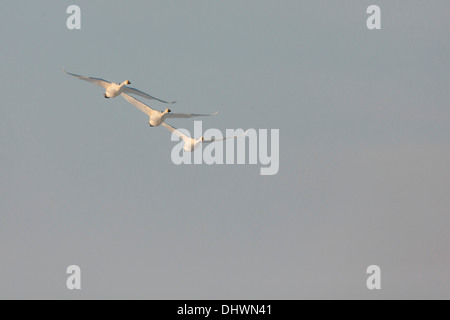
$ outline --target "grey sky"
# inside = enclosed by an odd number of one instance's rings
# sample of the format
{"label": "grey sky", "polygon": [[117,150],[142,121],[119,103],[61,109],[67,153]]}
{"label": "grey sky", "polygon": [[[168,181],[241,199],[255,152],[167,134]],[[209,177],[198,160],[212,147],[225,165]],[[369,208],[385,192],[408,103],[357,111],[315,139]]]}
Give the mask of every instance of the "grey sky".
{"label": "grey sky", "polygon": [[[449,123],[450,44],[449,1],[402,1],[201,1],[75,1],[82,9],[82,31],[68,31],[66,9],[73,1],[11,1],[3,3],[0,13],[1,46],[0,133],[0,298],[296,299],[305,298],[450,298],[449,199],[450,128]],[[203,128],[280,129],[280,172],[274,176],[259,176],[260,165],[174,166],[169,155],[175,144],[164,128],[149,128],[146,116],[120,98],[104,100],[101,89],[62,73],[62,67],[71,72],[118,81],[130,80],[133,86],[159,98],[178,101],[171,109],[178,112],[221,113],[203,120]],[[74,293],[66,289],[66,268],[73,263],[82,268],[82,290]],[[365,269],[375,263],[382,269],[382,291],[367,290]],[[375,3],[382,9],[382,31],[368,31],[366,8]],[[192,119],[171,120],[172,125],[192,130]],[[146,101],[160,110],[166,106]]]}

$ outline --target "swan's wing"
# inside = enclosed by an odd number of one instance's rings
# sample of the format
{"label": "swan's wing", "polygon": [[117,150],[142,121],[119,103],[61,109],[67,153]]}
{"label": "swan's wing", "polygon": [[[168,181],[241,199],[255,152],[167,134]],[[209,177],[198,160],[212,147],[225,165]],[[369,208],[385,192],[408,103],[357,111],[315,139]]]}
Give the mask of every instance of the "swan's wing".
{"label": "swan's wing", "polygon": [[136,107],[143,112],[150,116],[156,111],[145,104],[138,100],[124,93],[122,93],[121,96],[127,101]]}
{"label": "swan's wing", "polygon": [[141,91],[137,89],[125,86],[123,90],[123,92],[125,92],[131,94],[135,94],[145,98],[159,101],[163,103],[167,103],[172,104],[176,102],[177,101],[166,102],[168,101],[161,100],[148,94]]}
{"label": "swan's wing", "polygon": [[103,79],[90,77],[83,76],[67,72],[66,70],[62,70],[66,73],[79,79],[87,81],[99,86],[106,88],[112,83],[108,81]]}
{"label": "swan's wing", "polygon": [[165,116],[168,118],[188,118],[204,116],[213,116],[219,113],[217,112],[216,112],[212,114],[189,114],[173,113],[169,113]]}
{"label": "swan's wing", "polygon": [[184,139],[188,138],[190,137],[188,137],[175,128],[164,122],[162,122],[161,125],[173,133],[174,133],[184,140]]}
{"label": "swan's wing", "polygon": [[234,136],[227,137],[223,138],[217,138],[213,137],[212,139],[208,140],[202,140],[202,143],[211,143],[217,141],[222,141],[227,139],[231,139],[238,138],[238,137],[245,136],[247,134],[248,130],[246,131],[242,134]]}

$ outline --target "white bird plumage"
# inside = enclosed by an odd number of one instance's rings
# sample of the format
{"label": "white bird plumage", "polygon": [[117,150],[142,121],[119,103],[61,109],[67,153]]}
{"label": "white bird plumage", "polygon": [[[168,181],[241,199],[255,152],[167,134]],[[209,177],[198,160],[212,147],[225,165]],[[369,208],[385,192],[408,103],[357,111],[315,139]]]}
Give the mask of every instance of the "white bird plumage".
{"label": "white bird plumage", "polygon": [[207,140],[205,140],[203,136],[197,139],[189,137],[184,134],[177,129],[168,124],[164,122],[161,125],[170,131],[178,136],[184,141],[184,145],[183,150],[188,152],[192,152],[193,151],[198,147],[200,143],[210,143],[223,140],[237,138],[241,136],[245,136],[247,134],[248,130],[243,133],[244,134],[229,137],[221,138],[215,138]]}
{"label": "white bird plumage", "polygon": [[147,105],[140,101],[122,92],[122,97],[131,104],[149,116],[149,126],[156,127],[164,123],[167,118],[188,118],[204,116],[212,116],[217,114],[218,112],[211,114],[193,114],[171,113],[171,109],[166,109],[162,112],[153,109]]}
{"label": "white bird plumage", "polygon": [[156,100],[163,103],[167,103],[172,104],[176,101],[169,102],[159,99],[141,91],[134,88],[129,87],[125,86],[132,83],[130,81],[126,80],[120,84],[105,80],[100,78],[88,77],[71,73],[63,69],[64,72],[79,79],[87,81],[92,83],[98,86],[105,88],[104,98],[113,98],[123,93],[135,94],[152,100]]}
{"label": "white bird plumage", "polygon": [[149,116],[149,126],[156,127],[161,125],[165,128],[182,139],[184,143],[183,151],[192,152],[198,147],[200,143],[210,143],[223,140],[238,138],[247,134],[248,130],[242,134],[223,138],[213,138],[206,141],[203,136],[197,139],[189,137],[165,122],[166,118],[188,118],[204,116],[215,116],[218,112],[210,114],[193,114],[171,113],[171,109],[166,109],[163,111],[158,111],[150,107],[144,103],[127,94],[135,94],[149,99],[171,104],[176,102],[168,102],[149,95],[137,89],[125,86],[131,82],[127,80],[119,84],[98,78],[88,77],[70,73],[63,69],[64,72],[70,75],[89,82],[101,87],[105,88],[104,98],[113,98],[121,95],[128,102]]}

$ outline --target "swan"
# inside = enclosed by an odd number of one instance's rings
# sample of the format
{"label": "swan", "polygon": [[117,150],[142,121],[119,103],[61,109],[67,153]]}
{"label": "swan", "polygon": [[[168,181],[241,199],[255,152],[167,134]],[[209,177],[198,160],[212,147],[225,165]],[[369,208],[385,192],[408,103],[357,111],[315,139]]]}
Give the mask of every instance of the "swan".
{"label": "swan", "polygon": [[102,87],[106,89],[104,96],[106,98],[113,98],[119,95],[124,92],[141,96],[150,99],[159,101],[165,103],[173,104],[176,101],[169,102],[161,100],[155,97],[149,95],[141,91],[134,88],[129,87],[125,86],[132,83],[130,81],[126,80],[120,84],[108,81],[103,79],[83,76],[67,72],[67,71],[63,69],[64,72],[79,79],[87,81]]}
{"label": "swan", "polygon": [[184,141],[184,145],[183,150],[188,152],[192,152],[193,151],[198,147],[200,143],[211,143],[215,141],[219,141],[223,140],[236,138],[247,134],[248,130],[243,133],[244,134],[229,137],[221,138],[213,138],[209,140],[205,140],[203,136],[201,138],[197,139],[189,137],[185,135],[175,128],[164,122],[161,125],[173,133],[177,135]]}
{"label": "swan", "polygon": [[149,125],[152,127],[156,127],[164,123],[165,119],[170,118],[187,118],[203,116],[215,116],[218,112],[211,114],[189,114],[171,113],[171,109],[166,109],[161,112],[153,109],[148,106],[142,102],[122,92],[122,97],[127,101],[149,116]]}

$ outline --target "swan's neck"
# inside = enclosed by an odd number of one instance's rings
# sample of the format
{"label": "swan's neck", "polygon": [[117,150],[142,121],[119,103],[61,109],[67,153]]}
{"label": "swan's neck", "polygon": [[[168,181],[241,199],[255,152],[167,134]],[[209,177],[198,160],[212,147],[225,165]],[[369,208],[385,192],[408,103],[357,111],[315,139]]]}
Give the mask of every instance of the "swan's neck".
{"label": "swan's neck", "polygon": [[191,139],[190,146],[187,148],[190,148],[190,151],[193,151],[199,147],[201,140],[192,139],[191,137]]}

